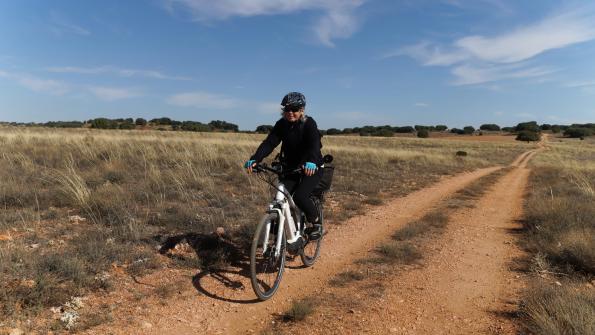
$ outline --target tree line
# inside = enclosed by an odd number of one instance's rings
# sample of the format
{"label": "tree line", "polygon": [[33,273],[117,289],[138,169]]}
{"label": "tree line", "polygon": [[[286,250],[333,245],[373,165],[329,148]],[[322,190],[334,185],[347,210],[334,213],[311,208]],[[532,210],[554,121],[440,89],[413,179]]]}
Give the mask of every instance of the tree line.
{"label": "tree line", "polygon": [[[477,129],[472,126],[466,126],[462,128],[449,128],[445,125],[431,125],[393,126],[389,125],[353,127],[340,129],[336,128],[329,128],[320,132],[325,135],[352,135],[390,137],[396,134],[415,134],[419,137],[429,137],[429,132],[448,132],[461,135],[469,135],[486,131],[517,133],[520,140],[538,140],[542,131],[550,131],[554,133],[563,132],[563,136],[578,138],[595,135],[595,123],[563,125],[539,124],[535,121],[518,123],[515,127],[501,127],[496,124],[483,124]],[[206,123],[195,121],[177,121],[165,116],[148,120],[141,118],[118,118],[114,119],[104,118],[97,118],[84,121],[53,121],[42,123],[31,123],[0,122],[0,124],[19,126],[63,128],[80,128],[85,127],[99,129],[142,129],[146,128],[162,130],[205,132],[240,132],[238,125],[226,121],[216,120]],[[244,131],[266,134],[272,130],[273,125],[258,125],[254,131]]]}

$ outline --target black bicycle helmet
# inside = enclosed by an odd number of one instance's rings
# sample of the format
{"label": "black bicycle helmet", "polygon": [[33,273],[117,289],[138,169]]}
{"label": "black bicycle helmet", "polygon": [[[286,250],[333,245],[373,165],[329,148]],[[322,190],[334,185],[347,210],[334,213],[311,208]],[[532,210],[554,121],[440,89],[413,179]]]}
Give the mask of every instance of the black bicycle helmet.
{"label": "black bicycle helmet", "polygon": [[297,92],[291,92],[284,96],[282,100],[281,105],[284,107],[305,107],[306,105],[306,100],[305,96],[301,93]]}

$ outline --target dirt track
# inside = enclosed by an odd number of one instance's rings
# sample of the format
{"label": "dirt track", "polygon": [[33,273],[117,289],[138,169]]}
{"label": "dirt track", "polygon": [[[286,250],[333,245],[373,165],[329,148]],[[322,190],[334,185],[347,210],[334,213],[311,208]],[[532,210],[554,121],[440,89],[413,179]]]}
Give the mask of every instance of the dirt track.
{"label": "dirt track", "polygon": [[[458,213],[453,217],[447,231],[436,244],[440,251],[421,269],[408,272],[388,287],[386,304],[381,312],[374,312],[364,318],[369,333],[384,333],[388,332],[429,334],[438,333],[482,333],[494,327],[497,332],[511,333],[514,327],[501,321],[489,311],[501,311],[508,300],[514,301],[514,292],[519,283],[507,267],[507,263],[517,254],[509,230],[516,227],[514,220],[520,213],[522,196],[528,173],[525,165],[534,152],[522,154],[512,165],[517,167],[504,176],[490,192],[483,197],[475,209]],[[297,269],[291,265],[299,266],[299,261],[289,265],[277,296],[266,302],[256,303],[245,270],[237,269],[228,272],[196,277],[193,284],[201,293],[189,290],[168,300],[166,305],[149,301],[143,308],[121,307],[121,313],[132,317],[117,318],[113,324],[92,329],[90,333],[161,334],[202,333],[240,334],[257,332],[270,323],[274,313],[283,313],[294,299],[322,292],[328,280],[355,259],[361,258],[398,228],[428,212],[439,202],[479,178],[499,169],[494,167],[446,178],[432,186],[394,200],[383,206],[374,208],[370,213],[352,219],[329,233],[324,241],[323,256],[313,268]],[[182,277],[182,273],[174,269],[148,280],[153,284]]]}

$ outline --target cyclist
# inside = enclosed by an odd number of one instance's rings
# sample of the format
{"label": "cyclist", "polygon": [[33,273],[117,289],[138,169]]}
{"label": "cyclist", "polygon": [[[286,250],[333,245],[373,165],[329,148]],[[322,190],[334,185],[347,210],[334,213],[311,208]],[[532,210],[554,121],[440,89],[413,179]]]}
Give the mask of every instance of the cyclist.
{"label": "cyclist", "polygon": [[281,160],[288,169],[303,169],[303,175],[291,175],[282,181],[289,191],[293,193],[293,199],[295,203],[304,213],[307,220],[313,226],[307,228],[306,232],[311,240],[319,239],[322,235],[322,231],[316,207],[310,198],[312,192],[322,178],[323,169],[319,168],[323,162],[321,151],[321,136],[316,123],[313,118],[305,115],[306,100],[304,94],[297,92],[289,92],[282,100],[282,118],[278,120],[269,134],[249,160],[244,165],[248,173],[252,173],[252,169],[275,149],[279,143],[282,143],[281,152]]}

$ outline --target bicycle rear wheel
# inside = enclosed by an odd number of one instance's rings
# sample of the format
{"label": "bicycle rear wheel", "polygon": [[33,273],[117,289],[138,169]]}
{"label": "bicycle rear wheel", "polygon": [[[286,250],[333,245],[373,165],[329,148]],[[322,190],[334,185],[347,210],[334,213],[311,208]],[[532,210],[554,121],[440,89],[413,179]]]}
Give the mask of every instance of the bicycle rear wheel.
{"label": "bicycle rear wheel", "polygon": [[256,228],[252,243],[250,257],[250,267],[251,281],[254,292],[260,300],[266,300],[273,296],[279,287],[284,272],[286,243],[284,233],[282,232],[280,248],[278,250],[276,245],[278,236],[277,231],[279,220],[277,213],[269,213],[264,216]]}
{"label": "bicycle rear wheel", "polygon": [[[307,268],[313,265],[319,257],[322,243],[323,236],[313,241],[308,240],[300,252],[300,257],[303,263]],[[319,222],[322,228],[324,234],[324,222],[322,204],[318,198],[312,196],[312,200],[316,207],[318,212]]]}

